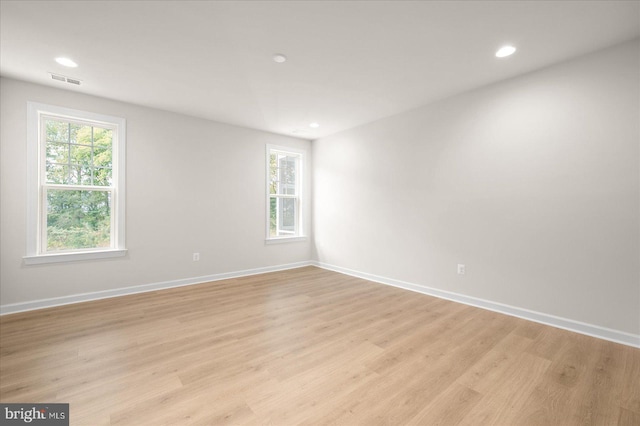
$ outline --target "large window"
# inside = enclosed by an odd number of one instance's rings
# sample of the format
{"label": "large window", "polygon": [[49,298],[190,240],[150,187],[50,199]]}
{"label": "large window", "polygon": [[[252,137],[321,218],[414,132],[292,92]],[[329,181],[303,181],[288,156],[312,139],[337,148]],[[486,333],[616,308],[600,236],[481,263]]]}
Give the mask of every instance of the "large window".
{"label": "large window", "polygon": [[267,146],[267,241],[289,240],[303,236],[301,214],[301,193],[303,154],[290,149],[271,146]]}
{"label": "large window", "polygon": [[42,104],[28,103],[28,149],[29,171],[28,220],[27,263],[38,263],[124,255],[124,175],[125,119],[107,116]]}

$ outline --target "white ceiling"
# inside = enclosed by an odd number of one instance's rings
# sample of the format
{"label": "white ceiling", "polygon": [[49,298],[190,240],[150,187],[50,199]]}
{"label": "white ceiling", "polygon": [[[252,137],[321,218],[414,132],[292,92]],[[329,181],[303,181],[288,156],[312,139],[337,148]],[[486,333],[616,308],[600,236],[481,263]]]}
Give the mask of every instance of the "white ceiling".
{"label": "white ceiling", "polygon": [[[313,139],[423,105],[451,95],[514,76],[640,36],[640,1],[234,1],[230,2],[184,1],[1,1],[0,5],[0,73],[5,76],[267,131]],[[80,88],[52,80],[47,72],[57,72],[84,81]],[[506,42],[519,48],[514,56],[497,60],[493,53]],[[80,65],[74,69],[64,68],[53,61],[58,56],[68,56]],[[271,61],[273,53],[283,53],[290,59],[282,65]],[[309,129],[309,122],[321,123],[319,129]]]}

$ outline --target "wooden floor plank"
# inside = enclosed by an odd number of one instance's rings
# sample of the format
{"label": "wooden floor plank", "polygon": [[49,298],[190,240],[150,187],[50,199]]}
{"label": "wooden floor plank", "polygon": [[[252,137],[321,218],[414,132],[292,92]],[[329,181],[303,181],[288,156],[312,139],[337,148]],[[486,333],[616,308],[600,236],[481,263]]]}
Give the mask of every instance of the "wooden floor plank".
{"label": "wooden floor plank", "polygon": [[479,403],[482,397],[480,393],[454,382],[437,397],[423,408],[412,418],[406,423],[410,425],[423,425],[444,426],[448,425],[459,424],[468,413],[472,409]]}
{"label": "wooden floor plank", "polygon": [[2,316],[0,320],[0,402],[70,402],[71,425],[200,425],[234,424],[267,425],[323,424],[366,425],[389,424],[431,425],[478,424],[523,425],[640,424],[640,350],[464,305],[366,281],[313,267],[296,269]]}
{"label": "wooden floor plank", "polygon": [[636,380],[624,380],[621,392],[621,407],[626,410],[628,410],[640,416],[640,385],[637,383],[640,382],[640,355],[639,351],[629,347],[623,347],[626,356],[623,377],[636,378]]}
{"label": "wooden floor plank", "polygon": [[465,416],[460,424],[465,425],[491,424],[502,425],[517,425],[522,423],[518,421],[522,412],[527,406],[527,402],[531,393],[542,380],[545,372],[551,364],[549,360],[526,353],[521,353],[499,376],[494,379],[494,385],[488,389],[486,385],[482,398],[474,408]]}

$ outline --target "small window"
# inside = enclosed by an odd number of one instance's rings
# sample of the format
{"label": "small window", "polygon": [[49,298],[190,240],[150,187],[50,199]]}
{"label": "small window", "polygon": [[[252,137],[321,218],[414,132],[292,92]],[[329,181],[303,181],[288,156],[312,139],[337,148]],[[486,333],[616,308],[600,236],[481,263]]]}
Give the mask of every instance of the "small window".
{"label": "small window", "polygon": [[267,146],[267,239],[272,240],[298,238],[303,236],[301,220],[301,190],[303,153],[285,148]]}
{"label": "small window", "polygon": [[28,234],[26,263],[40,263],[102,257],[112,257],[124,254],[124,175],[125,119],[107,116],[42,104],[29,103],[28,132],[29,189],[28,202]]}

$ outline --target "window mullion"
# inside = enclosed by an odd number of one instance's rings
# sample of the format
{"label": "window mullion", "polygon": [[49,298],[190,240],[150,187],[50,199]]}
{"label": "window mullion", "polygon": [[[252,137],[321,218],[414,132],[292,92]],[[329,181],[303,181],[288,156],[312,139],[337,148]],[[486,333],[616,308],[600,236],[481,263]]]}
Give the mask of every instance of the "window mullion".
{"label": "window mullion", "polygon": [[116,187],[112,186],[102,186],[80,185],[53,184],[42,184],[42,187],[49,189],[68,190],[73,190],[102,191],[107,192],[112,190]]}

